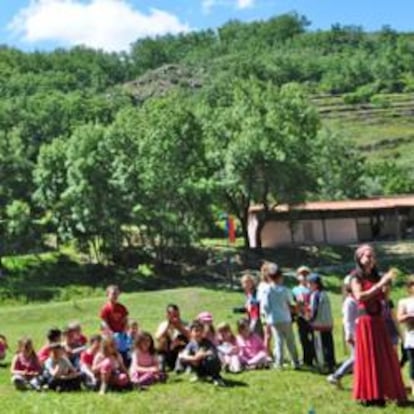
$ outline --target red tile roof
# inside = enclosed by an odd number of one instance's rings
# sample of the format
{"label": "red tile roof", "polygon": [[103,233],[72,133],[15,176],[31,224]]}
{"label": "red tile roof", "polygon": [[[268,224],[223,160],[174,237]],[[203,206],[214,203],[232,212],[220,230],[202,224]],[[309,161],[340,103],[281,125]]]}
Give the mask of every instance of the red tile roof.
{"label": "red tile roof", "polygon": [[[406,195],[402,196],[374,198],[355,200],[325,201],[308,202],[294,206],[289,206],[286,204],[276,205],[272,211],[276,212],[286,212],[290,209],[301,211],[332,211],[355,210],[389,209],[408,207],[414,207],[414,195]],[[257,212],[263,209],[263,205],[255,205],[250,208],[251,213]]]}

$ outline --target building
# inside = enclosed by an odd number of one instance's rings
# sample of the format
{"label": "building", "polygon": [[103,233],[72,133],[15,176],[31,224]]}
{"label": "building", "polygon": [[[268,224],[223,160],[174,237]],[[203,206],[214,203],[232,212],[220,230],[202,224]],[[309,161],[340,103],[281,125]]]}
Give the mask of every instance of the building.
{"label": "building", "polygon": [[252,206],[249,211],[248,233],[251,247],[257,247],[261,243],[261,247],[274,247],[295,244],[307,245],[305,244],[346,244],[379,240],[397,240],[414,236],[412,232],[414,228],[414,194],[405,196],[374,198],[358,200],[309,202],[301,205],[292,206],[284,205],[277,205],[270,211],[264,212],[262,206]]}

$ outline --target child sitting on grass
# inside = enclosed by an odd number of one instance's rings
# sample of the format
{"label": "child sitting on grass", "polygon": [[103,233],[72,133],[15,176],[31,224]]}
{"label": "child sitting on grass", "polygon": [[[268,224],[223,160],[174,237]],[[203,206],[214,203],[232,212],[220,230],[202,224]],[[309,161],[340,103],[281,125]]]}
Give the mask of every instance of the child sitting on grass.
{"label": "child sitting on grass", "polygon": [[160,370],[160,363],[155,350],[154,341],[151,335],[146,332],[142,332],[137,338],[134,345],[134,350],[130,370],[130,377],[132,383],[140,388],[148,386],[158,382],[164,382],[166,379],[166,374]]}
{"label": "child sitting on grass", "polygon": [[206,311],[202,311],[197,317],[197,320],[203,325],[204,329],[204,337],[214,344],[216,347],[218,344],[218,342],[215,328],[213,322],[213,317],[211,313]]}
{"label": "child sitting on grass", "polygon": [[40,363],[44,365],[45,361],[49,358],[51,352],[50,351],[50,347],[55,344],[60,344],[60,343],[62,339],[62,332],[60,329],[56,328],[51,328],[47,333],[46,337],[47,339],[46,344],[38,351],[37,355]]}
{"label": "child sitting on grass", "polygon": [[25,337],[18,340],[18,350],[12,361],[11,365],[12,383],[19,390],[34,390],[41,391],[41,382],[40,377],[42,369],[37,356],[34,350],[32,340],[29,338]]}
{"label": "child sitting on grass", "polygon": [[65,355],[64,347],[60,344],[54,344],[49,347],[50,351],[50,355],[45,364],[45,369],[48,375],[48,388],[59,392],[64,391],[77,391],[81,389],[81,382],[82,380],[81,373],[75,369],[69,360]]}
{"label": "child sitting on grass", "polygon": [[222,366],[224,370],[234,373],[238,373],[242,371],[242,365],[241,360],[239,354],[239,348],[237,345],[236,337],[234,335],[229,324],[227,323],[222,323],[217,327],[218,334],[218,338],[219,344],[217,348],[218,349],[220,358],[222,362]]}
{"label": "child sitting on grass", "polygon": [[90,337],[89,347],[81,353],[80,360],[80,371],[84,376],[86,388],[90,389],[95,390],[98,384],[97,373],[93,371],[93,362],[101,347],[102,337],[99,335],[94,335]]}
{"label": "child sitting on grass", "polygon": [[267,368],[269,365],[269,357],[265,346],[261,338],[256,334],[250,331],[249,321],[245,319],[240,319],[237,324],[238,335],[237,338],[237,345],[240,351],[240,358],[244,367],[248,369],[252,369]]}
{"label": "child sitting on grass", "polygon": [[190,366],[195,375],[191,381],[196,381],[210,377],[212,379],[215,386],[226,386],[220,374],[221,368],[221,364],[216,347],[209,340],[204,337],[204,326],[198,321],[194,321],[190,327],[190,341],[184,350],[180,355],[180,359],[185,365]]}
{"label": "child sitting on grass", "polygon": [[0,361],[3,361],[6,357],[6,352],[8,348],[8,344],[7,340],[5,336],[0,334]]}
{"label": "child sitting on grass", "polygon": [[79,324],[69,324],[63,332],[63,336],[64,340],[63,343],[65,351],[69,359],[74,367],[78,368],[80,365],[80,356],[82,352],[86,349],[86,343],[84,342],[83,335],[81,338],[79,334],[80,326]]}
{"label": "child sitting on grass", "polygon": [[108,337],[103,339],[100,352],[96,356],[93,363],[92,371],[98,373],[101,384],[100,387],[100,394],[105,394],[109,389],[120,390],[130,389],[130,382],[127,370],[124,364],[122,357],[116,348],[116,344],[112,338]]}

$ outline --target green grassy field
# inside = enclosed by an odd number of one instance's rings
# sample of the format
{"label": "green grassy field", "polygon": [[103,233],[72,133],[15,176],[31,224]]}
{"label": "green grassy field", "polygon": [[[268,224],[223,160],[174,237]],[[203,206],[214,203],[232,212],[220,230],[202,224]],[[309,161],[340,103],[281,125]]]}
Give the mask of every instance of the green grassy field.
{"label": "green grassy field", "polygon": [[[218,389],[209,384],[190,384],[186,375],[178,376],[172,375],[166,385],[157,385],[146,392],[110,393],[105,396],[86,392],[74,394],[34,393],[20,393],[14,390],[9,383],[9,367],[2,367],[0,373],[1,413],[60,413],[127,413],[146,412],[169,413],[180,411],[186,413],[308,413],[313,406],[316,413],[345,413],[376,412],[376,409],[362,409],[350,399],[350,377],[345,380],[346,390],[338,391],[327,384],[324,377],[311,372],[286,370],[281,372],[272,370],[251,372],[225,376],[229,383],[228,388]],[[237,316],[232,314],[231,309],[243,303],[243,293],[199,288],[184,288],[171,290],[123,294],[120,299],[128,306],[132,318],[137,318],[143,328],[152,332],[163,318],[164,308],[167,303],[176,302],[181,306],[183,317],[189,320],[202,310],[212,311],[216,321],[235,321]],[[51,326],[62,325],[71,320],[81,321],[87,334],[95,332],[98,327],[98,311],[103,302],[103,297],[66,302],[1,307],[2,321],[1,332],[7,335],[12,349],[18,337],[25,334],[31,335],[37,346],[42,345],[44,332]],[[339,279],[333,276],[328,279],[336,321],[335,336],[338,361],[344,358],[341,339],[340,306],[341,299],[338,293]],[[388,412],[404,412],[404,409],[390,406]],[[10,351],[7,363],[13,355]]]}

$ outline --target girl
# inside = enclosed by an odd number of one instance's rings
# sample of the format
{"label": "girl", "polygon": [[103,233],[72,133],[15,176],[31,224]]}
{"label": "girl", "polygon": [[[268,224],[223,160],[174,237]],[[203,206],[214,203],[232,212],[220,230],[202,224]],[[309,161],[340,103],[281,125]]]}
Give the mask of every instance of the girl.
{"label": "girl", "polygon": [[204,329],[204,337],[209,340],[212,344],[216,346],[218,345],[218,341],[215,329],[213,323],[213,317],[211,313],[206,311],[204,311],[199,314],[196,319],[203,325]]}
{"label": "girl", "polygon": [[0,361],[4,360],[6,357],[6,352],[8,348],[8,344],[7,340],[5,336],[0,334]]}
{"label": "girl", "polygon": [[18,340],[18,350],[12,361],[11,367],[12,381],[13,385],[19,390],[24,390],[33,389],[39,391],[41,390],[41,385],[40,376],[42,368],[33,347],[32,339],[25,337]]}
{"label": "girl", "polygon": [[158,358],[155,351],[154,341],[151,335],[146,332],[142,332],[137,338],[134,344],[134,350],[130,370],[130,377],[133,384],[139,387],[143,387],[151,385],[157,382],[164,382],[166,379],[166,374],[160,370],[160,366]]}
{"label": "girl", "polygon": [[414,276],[411,276],[407,282],[407,289],[408,297],[399,301],[398,305],[398,309],[397,316],[399,322],[405,324],[404,348],[406,351],[407,356],[409,360],[409,369],[411,385],[411,392],[414,397]]}
{"label": "girl", "polygon": [[308,278],[309,285],[311,290],[310,305],[310,323],[314,333],[314,339],[316,359],[319,367],[322,371],[326,367],[331,374],[335,369],[336,364],[335,359],[334,345],[332,332],[333,328],[333,320],[330,302],[328,295],[325,290],[321,278],[318,274],[313,273]]}
{"label": "girl", "polygon": [[239,354],[239,348],[237,344],[236,338],[232,332],[229,323],[222,323],[217,327],[218,334],[218,338],[219,344],[217,348],[219,352],[219,355],[222,362],[222,366],[224,370],[234,373],[238,373],[242,371],[242,365],[241,360]]}
{"label": "girl", "polygon": [[270,350],[271,332],[271,327],[266,324],[265,319],[264,313],[261,304],[263,300],[263,296],[265,292],[268,288],[270,283],[270,275],[278,270],[277,266],[274,263],[266,262],[261,266],[260,273],[260,281],[257,287],[257,292],[256,297],[260,305],[260,316],[262,321],[263,333],[263,339],[266,350],[269,354]]}
{"label": "girl", "polygon": [[251,332],[249,326],[249,320],[243,319],[237,322],[238,335],[236,339],[240,351],[239,355],[243,366],[249,369],[255,369],[268,367],[269,361],[267,350],[261,338],[256,334]]}
{"label": "girl", "polygon": [[358,317],[355,334],[356,339],[355,346],[354,385],[353,393],[354,399],[366,405],[373,406],[385,406],[386,399],[396,400],[400,403],[405,403],[407,397],[401,375],[398,359],[391,342],[387,330],[383,313],[384,287],[392,281],[395,276],[394,272],[390,271],[380,278],[376,265],[376,260],[373,248],[368,245],[361,245],[355,252],[356,269],[351,284],[353,294],[358,303]]}
{"label": "girl", "polygon": [[102,337],[99,335],[94,335],[90,337],[89,346],[85,351],[83,351],[80,357],[80,369],[83,374],[85,378],[85,384],[88,389],[96,390],[98,382],[97,379],[97,372],[93,372],[93,362],[95,357],[98,353],[101,347]]}
{"label": "girl", "polygon": [[263,338],[263,327],[262,322],[260,318],[260,302],[258,298],[255,279],[249,274],[245,274],[241,279],[241,284],[246,296],[245,312],[247,312],[248,317],[250,324],[250,330],[258,335]]}
{"label": "girl", "polygon": [[342,308],[344,335],[345,339],[350,351],[350,357],[332,374],[327,377],[327,381],[331,384],[336,386],[342,390],[341,379],[342,377],[352,370],[354,364],[355,328],[358,312],[357,303],[352,294],[351,285],[352,275],[347,275],[344,280],[344,291],[346,295]]}
{"label": "girl", "polygon": [[92,370],[98,373],[101,383],[100,390],[100,394],[105,394],[109,387],[118,390],[128,389],[130,385],[129,377],[121,355],[117,350],[116,345],[113,339],[109,337],[102,339],[101,350],[94,359]]}

